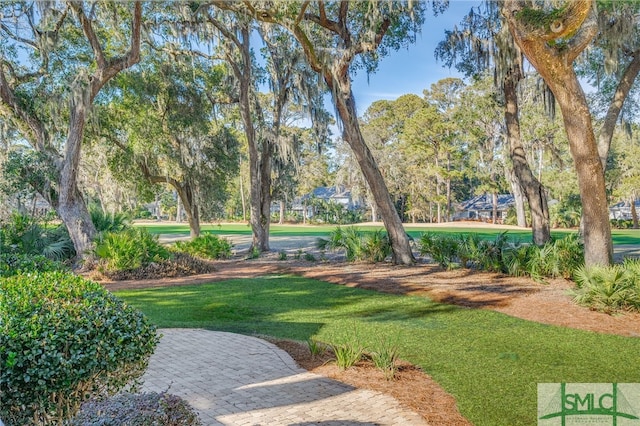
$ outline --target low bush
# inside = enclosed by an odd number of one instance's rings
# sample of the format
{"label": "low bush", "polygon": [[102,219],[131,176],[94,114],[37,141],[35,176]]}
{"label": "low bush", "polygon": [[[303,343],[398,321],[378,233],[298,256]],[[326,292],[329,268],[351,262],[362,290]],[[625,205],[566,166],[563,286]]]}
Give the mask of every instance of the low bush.
{"label": "low bush", "polygon": [[92,397],[110,395],[124,388],[142,375],[158,340],[155,327],[138,311],[128,306],[98,284],[68,273],[51,272],[20,275],[0,280],[0,401],[0,416],[7,425],[62,424],[76,413],[82,402]]}
{"label": "low bush", "polygon": [[102,274],[108,278],[115,281],[126,280],[138,280],[187,276],[214,272],[216,270],[214,265],[210,262],[184,253],[176,252],[171,258],[148,264],[137,268],[112,271],[103,271]]}
{"label": "low bush", "polygon": [[158,235],[153,235],[143,228],[128,228],[121,232],[107,232],[100,236],[96,242],[94,253],[98,260],[99,264],[98,269],[104,272],[110,272],[135,269],[149,264],[153,262],[158,262],[165,259],[169,259],[171,255],[168,249],[158,242]]}
{"label": "low bush", "polygon": [[140,394],[134,394],[126,392],[107,399],[96,401],[92,400],[83,404],[80,411],[69,424],[73,426],[108,425],[143,425],[166,426],[196,426],[202,424],[198,418],[197,414],[189,404],[178,396],[165,393],[157,393],[153,392]]}
{"label": "low bush", "polygon": [[575,302],[599,311],[610,313],[626,310],[635,311],[640,311],[640,260],[627,260],[622,264],[618,264],[605,267],[581,267],[574,272],[574,279],[578,288],[574,291],[574,298]]}
{"label": "low bush", "polygon": [[575,270],[583,264],[583,246],[577,234],[571,234],[561,239],[555,240],[543,246],[508,241],[506,233],[501,233],[493,240],[483,240],[472,234],[454,235],[450,236],[430,233],[425,233],[417,240],[421,255],[428,255],[443,268],[451,269],[459,266],[466,267],[474,267],[480,270],[505,273],[515,276],[529,276],[538,281],[548,277],[559,277],[570,278]]}
{"label": "low bush", "polygon": [[190,254],[190,255],[207,259],[226,259],[231,257],[233,244],[228,239],[211,234],[203,234],[190,241],[182,241],[176,242],[175,247],[176,250]]}
{"label": "low bush", "polygon": [[68,270],[66,266],[60,262],[52,260],[42,255],[30,255],[10,253],[2,253],[0,256],[0,277],[7,277],[15,275],[33,272],[44,272],[63,271]]}
{"label": "low bush", "polygon": [[379,230],[371,233],[364,233],[355,227],[338,227],[330,233],[328,239],[319,238],[316,245],[319,250],[344,250],[347,261],[353,262],[355,261],[382,262],[385,258],[391,254],[391,245],[386,233]]}
{"label": "low bush", "polygon": [[419,237],[418,244],[421,255],[428,255],[437,263],[444,268],[448,269],[452,269],[460,266],[464,267],[473,266],[479,269],[491,271],[502,271],[504,267],[502,256],[502,251],[507,243],[506,233],[499,234],[493,241],[489,240],[483,240],[473,234],[453,235],[445,235],[430,233],[424,233]]}

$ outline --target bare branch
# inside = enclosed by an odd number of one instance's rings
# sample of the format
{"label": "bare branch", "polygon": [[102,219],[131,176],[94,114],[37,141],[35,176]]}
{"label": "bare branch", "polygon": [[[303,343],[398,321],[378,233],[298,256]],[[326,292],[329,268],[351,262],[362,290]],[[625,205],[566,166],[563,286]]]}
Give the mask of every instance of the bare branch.
{"label": "bare branch", "polygon": [[0,29],[6,33],[11,38],[19,42],[27,45],[31,47],[35,50],[38,50],[39,48],[38,44],[35,41],[21,37],[11,31],[5,24],[1,23],[0,24]]}
{"label": "bare branch", "polygon": [[301,5],[300,11],[297,16],[295,22],[294,20],[294,25],[296,25],[296,26],[301,22],[304,17],[309,4],[310,4],[310,1],[308,0]]}

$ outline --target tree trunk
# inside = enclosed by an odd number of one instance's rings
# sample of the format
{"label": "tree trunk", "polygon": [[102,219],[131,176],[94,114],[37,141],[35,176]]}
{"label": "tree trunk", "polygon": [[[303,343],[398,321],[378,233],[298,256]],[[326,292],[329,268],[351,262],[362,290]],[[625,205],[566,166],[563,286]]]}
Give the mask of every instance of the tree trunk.
{"label": "tree trunk", "polygon": [[563,84],[556,84],[552,89],[561,108],[571,151],[577,172],[583,210],[585,250],[585,264],[590,265],[608,265],[612,262],[613,251],[604,173],[598,152],[590,114],[584,93],[572,68],[568,72],[567,78],[563,79]]}
{"label": "tree trunk", "polygon": [[[575,164],[583,209],[585,260],[586,266],[609,265],[612,261],[613,251],[604,173],[585,95],[573,68],[573,62],[592,41],[598,31],[598,24],[595,0],[574,0],[561,9],[551,25],[531,25],[525,22],[521,12],[530,6],[526,1],[505,2],[503,12],[508,21],[510,31],[519,47],[543,78],[553,93],[561,109],[572,156]],[[559,40],[563,43],[550,43]]]}
{"label": "tree trunk", "polygon": [[517,221],[517,225],[520,227],[528,227],[526,216],[525,203],[525,195],[512,167],[507,169],[507,173],[510,186],[514,197],[514,201]]}
{"label": "tree trunk", "polygon": [[240,180],[240,194],[241,198],[242,214],[242,220],[246,222],[246,206],[244,190],[243,185],[243,177],[241,174],[239,178]]}
{"label": "tree trunk", "polygon": [[[437,223],[441,223],[442,221],[442,212],[440,199],[441,195],[441,190],[440,186],[441,182],[439,175],[436,175],[435,180],[436,195],[437,203],[436,201],[437,211]],[[436,170],[439,170],[439,161],[437,151],[435,157],[435,162]]]}
{"label": "tree trunk", "polygon": [[285,202],[284,200],[280,200],[279,207],[279,224],[281,225],[285,223],[285,209],[286,207]]}
{"label": "tree trunk", "polygon": [[260,213],[261,223],[265,237],[265,238],[260,241],[259,251],[265,252],[270,250],[269,243],[269,236],[271,213],[271,202],[272,198],[271,193],[271,186],[272,182],[271,175],[272,168],[273,146],[271,141],[264,139],[262,142],[261,159],[260,164],[260,180],[261,184],[260,189]]}
{"label": "tree trunk", "polygon": [[540,246],[549,242],[551,238],[550,229],[550,218],[546,194],[540,182],[534,175],[529,166],[524,149],[521,142],[521,136],[519,120],[517,89],[517,84],[521,77],[520,68],[513,66],[506,75],[503,82],[503,88],[505,99],[505,118],[510,158],[512,162],[514,173],[527,199],[531,214],[533,243]]}
{"label": "tree trunk", "polygon": [[449,152],[447,152],[447,168],[446,191],[446,204],[445,221],[448,222],[451,220],[452,194],[451,191],[451,179],[450,175],[451,169],[451,157]]}
{"label": "tree trunk", "polygon": [[179,200],[183,207],[184,213],[186,214],[190,229],[190,238],[193,239],[199,237],[201,230],[199,216],[199,210],[197,205],[194,201],[193,191],[191,185],[186,182],[182,185],[181,185],[176,182],[174,186],[178,194]]}
{"label": "tree trunk", "polygon": [[493,192],[492,195],[492,223],[495,224],[497,223],[497,219],[498,201],[498,196],[497,192]]}
{"label": "tree trunk", "polygon": [[378,217],[377,208],[375,200],[370,200],[371,212],[371,222],[376,222],[378,221]]}
{"label": "tree trunk", "polygon": [[639,228],[639,224],[637,211],[635,205],[636,201],[635,197],[634,197],[631,202],[631,213],[633,225],[633,229],[637,229]]}
{"label": "tree trunk", "polygon": [[93,247],[93,239],[97,232],[82,196],[77,185],[77,173],[79,166],[82,142],[87,110],[90,105],[90,92],[86,87],[81,89],[74,82],[73,87],[80,92],[76,96],[72,97],[69,127],[64,154],[64,160],[60,166],[58,200],[56,210],[67,229],[74,246],[78,260],[82,260],[89,255]]}
{"label": "tree trunk", "polygon": [[239,100],[240,112],[247,140],[249,157],[250,187],[250,224],[252,228],[252,242],[250,250],[269,251],[269,216],[264,216],[263,193],[262,183],[263,173],[261,165],[261,157],[258,147],[258,141],[252,115],[250,93],[253,82],[251,70],[252,64],[249,42],[250,38],[248,25],[244,25],[241,29],[240,52],[242,56],[242,66],[236,63],[232,64],[235,76],[239,81]]}
{"label": "tree trunk", "polygon": [[176,223],[180,223],[182,222],[183,210],[183,203],[182,203],[180,198],[178,196],[178,199],[176,209]]}
{"label": "tree trunk", "polygon": [[603,169],[606,170],[608,153],[617,121],[625,101],[637,76],[640,72],[640,49],[632,53],[633,58],[625,70],[621,79],[617,87],[601,128],[598,137],[598,150]]}
{"label": "tree trunk", "polygon": [[373,195],[376,204],[388,234],[393,253],[393,263],[398,264],[408,265],[414,263],[415,259],[411,250],[408,237],[392,201],[385,182],[374,158],[365,142],[359,127],[355,103],[350,86],[350,79],[348,72],[344,72],[344,81],[333,81],[333,77],[325,75],[325,81],[332,90],[332,94],[343,126],[343,136],[351,148]]}

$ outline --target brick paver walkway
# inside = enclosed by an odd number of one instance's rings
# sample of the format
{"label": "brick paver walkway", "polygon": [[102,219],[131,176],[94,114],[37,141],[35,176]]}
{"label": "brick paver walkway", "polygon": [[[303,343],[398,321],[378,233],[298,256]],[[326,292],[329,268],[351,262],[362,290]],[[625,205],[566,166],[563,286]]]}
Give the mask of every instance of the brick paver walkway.
{"label": "brick paver walkway", "polygon": [[288,354],[271,343],[252,337],[229,333],[187,329],[162,329],[163,336],[151,360],[145,376],[144,391],[164,391],[181,396],[197,410],[204,425],[288,425],[292,426],[315,425],[329,426],[348,425],[356,426],[373,425],[426,425],[425,421],[417,414],[403,407],[392,397],[373,391],[358,389],[299,368]]}

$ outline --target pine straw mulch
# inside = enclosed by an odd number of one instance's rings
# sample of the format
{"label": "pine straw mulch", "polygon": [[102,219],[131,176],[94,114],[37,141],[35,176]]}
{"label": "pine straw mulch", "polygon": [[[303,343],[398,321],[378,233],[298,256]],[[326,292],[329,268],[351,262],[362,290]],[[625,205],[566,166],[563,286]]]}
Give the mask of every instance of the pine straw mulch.
{"label": "pine straw mulch", "polygon": [[[337,284],[374,290],[388,293],[425,296],[437,301],[477,309],[489,309],[532,321],[604,333],[640,337],[640,314],[630,313],[615,316],[593,311],[573,304],[569,291],[573,284],[564,280],[551,280],[545,284],[525,278],[510,277],[499,274],[465,270],[446,271],[432,264],[419,264],[411,267],[380,264],[329,262],[277,261],[273,255],[256,260],[232,260],[215,262],[216,272],[189,277],[112,282],[103,282],[106,288],[112,290],[186,285],[242,278],[248,278],[277,273],[289,273]],[[389,381],[366,360],[344,371],[329,362],[330,354],[313,358],[306,344],[284,340],[271,340],[288,352],[302,367],[357,387],[375,390],[389,394],[424,417],[429,424],[446,425],[470,425],[458,412],[454,398],[448,394],[428,375],[415,366],[402,362],[395,380]]]}

